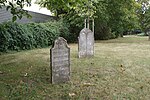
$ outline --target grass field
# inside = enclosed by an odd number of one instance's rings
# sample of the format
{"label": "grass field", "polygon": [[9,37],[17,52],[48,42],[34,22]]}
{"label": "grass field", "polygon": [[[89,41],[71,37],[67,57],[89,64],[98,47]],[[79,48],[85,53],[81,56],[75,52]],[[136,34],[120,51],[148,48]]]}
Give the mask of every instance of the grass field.
{"label": "grass field", "polygon": [[0,100],[150,100],[150,41],[148,41],[148,37],[127,36],[127,37],[110,40],[104,41],[96,41],[95,46],[95,54],[93,58],[79,59],[77,55],[78,53],[78,49],[77,44],[69,44],[71,51],[71,81],[67,83],[54,85],[50,84],[50,69],[49,65],[50,61],[49,52],[49,48],[38,49],[26,51],[5,54],[1,54],[0,57]]}

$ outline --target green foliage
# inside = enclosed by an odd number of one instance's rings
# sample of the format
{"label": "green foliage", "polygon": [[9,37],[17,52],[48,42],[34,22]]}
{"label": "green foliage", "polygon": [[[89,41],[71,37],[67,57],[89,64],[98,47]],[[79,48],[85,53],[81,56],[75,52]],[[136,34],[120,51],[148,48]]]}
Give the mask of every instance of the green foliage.
{"label": "green foliage", "polygon": [[[38,23],[20,24],[16,23],[8,22],[1,24],[0,25],[0,38],[1,36],[0,43],[0,51],[15,50],[23,50],[42,47],[46,47],[50,45],[52,45],[53,41],[59,36],[61,36],[68,39],[68,41],[70,37],[69,37],[70,35],[67,24],[66,24],[61,20],[59,21],[53,21],[45,23]],[[71,38],[70,41],[72,40]]]}
{"label": "green foliage", "polygon": [[84,28],[84,19],[89,17],[93,17],[94,14],[96,9],[95,4],[99,1],[95,0],[40,0],[36,2],[39,4],[43,7],[45,7],[49,9],[50,11],[54,13],[54,15],[60,18],[62,18],[67,22],[65,23],[69,23],[69,29],[70,33],[73,33],[68,37],[70,37],[69,40],[71,39],[72,41],[76,41],[79,33],[82,28]]}
{"label": "green foliage", "polygon": [[95,12],[95,8],[94,4],[98,2],[97,0],[40,0],[36,2],[42,6],[47,8],[57,16],[64,14],[66,14],[72,10],[73,10],[80,16],[85,17],[89,16],[92,17]]}
{"label": "green foliage", "polygon": [[150,6],[148,10],[146,10],[145,15],[143,21],[143,27],[145,32],[146,32],[150,30]]}
{"label": "green foliage", "polygon": [[66,23],[68,23],[70,27],[69,28],[70,33],[73,33],[71,35],[71,39],[73,39],[73,41],[76,41],[80,32],[84,27],[84,18],[79,16],[79,14],[78,16],[76,12],[74,12],[74,10],[71,11],[67,13],[69,14],[67,14],[63,16],[62,16]]}
{"label": "green foliage", "polygon": [[139,8],[137,10],[137,15],[139,19],[140,29],[141,27],[142,31],[146,33],[149,27],[149,19],[150,15],[149,17],[150,13],[148,12],[150,12],[149,8],[150,10],[150,1],[148,0],[138,0],[137,2],[139,6]]}
{"label": "green foliage", "polygon": [[139,25],[138,18],[136,12],[139,7],[140,7],[138,3],[134,0],[127,0],[129,1],[123,0],[40,0],[38,3],[42,6],[46,7],[50,10],[55,13],[56,16],[63,16],[66,21],[70,23],[70,30],[71,32],[76,34],[75,37],[78,35],[79,31],[83,28],[84,20],[86,18],[91,17],[95,18],[95,35],[96,39],[106,39],[115,38],[122,35],[124,31],[132,30],[140,27]]}
{"label": "green foliage", "polygon": [[[123,32],[141,28],[145,31],[148,30],[149,26],[149,14],[147,8],[148,10],[149,4],[149,0],[39,0],[36,2],[42,6],[42,7],[46,7],[58,17],[61,18],[62,16],[65,20],[64,26],[69,27],[69,31],[67,30],[63,27],[66,32],[71,32],[70,36],[65,34],[62,34],[70,41],[75,41],[80,31],[84,26],[84,19],[90,17],[95,18],[95,35],[96,39],[106,39],[115,38],[119,36],[122,36]],[[11,10],[11,12],[13,15],[12,19],[14,22],[17,18],[21,19],[23,15],[27,15],[27,18],[31,16],[26,14],[28,13],[26,12],[22,9],[24,4],[30,5],[30,0],[15,0],[17,1],[13,4],[12,2],[8,2],[7,10]],[[44,28],[41,29],[42,26],[37,25],[37,29],[35,28],[37,30],[44,30]],[[7,0],[3,0],[0,4],[4,6],[7,1]],[[37,40],[40,40],[41,37],[37,37]],[[18,5],[21,9],[17,9]],[[44,43],[47,41],[43,41]],[[41,34],[43,33],[38,32]]]}
{"label": "green foliage", "polygon": [[138,22],[138,18],[136,14],[136,11],[138,7],[137,3],[133,0],[127,0],[129,1],[121,0],[100,0],[96,5],[97,10],[96,11],[95,16],[97,16],[97,18],[95,20],[95,35],[96,39],[106,39],[115,38],[119,36],[122,36],[123,32],[127,30],[133,30],[134,28],[138,28],[139,26]]}

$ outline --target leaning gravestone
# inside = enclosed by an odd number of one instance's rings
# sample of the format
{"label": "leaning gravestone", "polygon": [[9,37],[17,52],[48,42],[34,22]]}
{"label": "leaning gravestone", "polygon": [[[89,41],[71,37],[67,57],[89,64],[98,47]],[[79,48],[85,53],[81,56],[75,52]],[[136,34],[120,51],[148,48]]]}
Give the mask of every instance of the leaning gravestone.
{"label": "leaning gravestone", "polygon": [[51,64],[50,62],[51,68],[51,80],[52,84],[58,83],[62,83],[66,82],[70,80],[70,48],[69,48],[67,43],[65,39],[61,37],[59,37],[59,38],[55,40],[54,47],[53,46],[50,50],[50,60]]}
{"label": "leaning gravestone", "polygon": [[89,29],[85,28],[81,30],[78,38],[79,39],[78,48],[79,58],[90,57],[94,55],[94,36],[93,32]]}

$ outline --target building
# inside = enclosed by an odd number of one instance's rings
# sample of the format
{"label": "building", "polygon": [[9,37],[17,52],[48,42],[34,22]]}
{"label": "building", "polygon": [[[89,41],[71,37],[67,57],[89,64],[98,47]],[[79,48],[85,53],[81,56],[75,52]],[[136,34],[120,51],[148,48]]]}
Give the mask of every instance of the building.
{"label": "building", "polygon": [[[21,23],[25,23],[38,22],[45,22],[49,20],[54,19],[54,17],[49,15],[39,13],[31,11],[28,11],[29,13],[32,17],[33,18],[26,18],[26,16],[23,16],[21,20],[19,19],[17,19],[17,22]],[[11,21],[12,19],[12,15],[8,10],[7,12],[6,7],[2,7],[4,8],[0,9],[0,23],[8,21]]]}

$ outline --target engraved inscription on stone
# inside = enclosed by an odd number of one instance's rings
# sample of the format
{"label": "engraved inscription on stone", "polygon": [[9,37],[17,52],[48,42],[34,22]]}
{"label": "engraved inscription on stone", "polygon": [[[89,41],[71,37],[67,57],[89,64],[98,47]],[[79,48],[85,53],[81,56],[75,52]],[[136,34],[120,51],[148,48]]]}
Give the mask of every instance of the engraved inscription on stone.
{"label": "engraved inscription on stone", "polygon": [[62,83],[66,82],[70,80],[70,48],[69,48],[67,43],[65,39],[61,37],[59,37],[59,38],[55,40],[54,47],[53,46],[50,50],[50,56],[51,60],[50,58],[51,62],[50,60],[51,70],[51,81],[53,84],[58,83]]}
{"label": "engraved inscription on stone", "polygon": [[95,55],[94,54],[94,35],[92,31],[89,29],[85,28],[83,29],[82,29],[79,35],[79,39],[78,37],[79,41],[78,46],[78,52],[79,58],[88,57]]}

